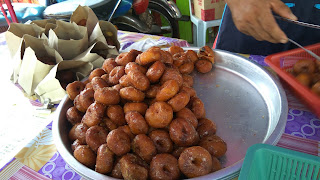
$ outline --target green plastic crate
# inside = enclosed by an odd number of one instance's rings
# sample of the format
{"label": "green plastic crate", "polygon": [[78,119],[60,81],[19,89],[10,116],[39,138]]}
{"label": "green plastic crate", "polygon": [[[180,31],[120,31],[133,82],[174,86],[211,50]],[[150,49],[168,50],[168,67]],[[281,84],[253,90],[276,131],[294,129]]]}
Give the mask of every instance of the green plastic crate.
{"label": "green plastic crate", "polygon": [[307,154],[283,148],[266,144],[256,144],[248,148],[242,167],[240,173],[239,180],[320,180],[320,157]]}

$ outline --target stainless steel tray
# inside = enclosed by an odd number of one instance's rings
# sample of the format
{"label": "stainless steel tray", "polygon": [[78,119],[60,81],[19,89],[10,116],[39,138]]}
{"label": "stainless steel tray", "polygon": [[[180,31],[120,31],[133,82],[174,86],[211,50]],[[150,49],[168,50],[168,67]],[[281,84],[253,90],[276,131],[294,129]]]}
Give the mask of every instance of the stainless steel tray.
{"label": "stainless steel tray", "polygon": [[[287,99],[284,91],[278,79],[259,65],[241,56],[225,51],[219,50],[215,50],[215,67],[208,74],[193,73],[194,79],[194,88],[196,89],[198,97],[204,102],[206,111],[206,116],[217,124],[217,134],[226,141],[228,148],[226,155],[221,160],[224,168],[216,172],[194,179],[229,179],[238,176],[247,149],[252,145],[258,143],[263,143],[275,145],[279,140],[284,130],[286,124],[288,109]],[[97,179],[112,178],[98,173],[87,168],[81,164],[73,157],[69,141],[67,136],[70,126],[66,120],[65,113],[72,103],[66,96],[61,102],[57,110],[53,125],[53,135],[58,151],[66,162],[78,173],[84,177],[90,179]],[[198,50],[198,48],[189,48],[187,49]]]}

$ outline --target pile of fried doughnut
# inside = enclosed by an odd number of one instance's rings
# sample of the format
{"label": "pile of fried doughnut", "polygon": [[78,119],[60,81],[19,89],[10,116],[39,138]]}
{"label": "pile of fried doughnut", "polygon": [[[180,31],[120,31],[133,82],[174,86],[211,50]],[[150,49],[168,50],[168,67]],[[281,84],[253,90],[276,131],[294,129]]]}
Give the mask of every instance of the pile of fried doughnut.
{"label": "pile of fried doughnut", "polygon": [[106,59],[101,67],[93,70],[86,81],[75,81],[67,86],[66,90],[69,97],[73,102],[73,106],[68,109],[66,113],[67,120],[72,124],[69,136],[74,157],[81,163],[97,172],[116,178],[122,179],[175,179],[199,177],[218,170],[222,168],[219,159],[227,152],[227,146],[224,140],[216,134],[216,124],[206,117],[204,105],[193,88],[193,77],[189,74],[195,69],[203,74],[210,71],[214,62],[214,55],[212,49],[206,46],[200,48],[198,53],[192,50],[184,50],[177,46],[172,46],[167,50],[163,50],[157,47],[152,47],[144,52],[133,50],[119,54],[115,59],[111,58]]}
{"label": "pile of fried doughnut", "polygon": [[320,62],[306,59],[301,59],[303,60],[299,60],[294,64],[293,69],[293,74],[298,81],[305,86],[311,89],[311,91],[320,97]]}

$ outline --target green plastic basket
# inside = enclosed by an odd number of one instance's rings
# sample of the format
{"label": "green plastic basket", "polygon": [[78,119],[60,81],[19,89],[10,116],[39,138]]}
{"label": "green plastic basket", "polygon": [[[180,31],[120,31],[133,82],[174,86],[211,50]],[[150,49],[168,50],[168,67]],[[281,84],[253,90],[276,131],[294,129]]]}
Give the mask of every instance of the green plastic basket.
{"label": "green plastic basket", "polygon": [[239,180],[320,180],[320,157],[315,156],[291,150],[279,147],[266,144],[256,144],[248,148],[240,173]]}

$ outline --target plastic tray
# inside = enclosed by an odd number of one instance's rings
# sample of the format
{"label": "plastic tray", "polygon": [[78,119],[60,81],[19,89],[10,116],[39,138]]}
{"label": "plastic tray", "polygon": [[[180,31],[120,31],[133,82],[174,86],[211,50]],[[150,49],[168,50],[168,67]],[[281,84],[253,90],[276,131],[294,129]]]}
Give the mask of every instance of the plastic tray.
{"label": "plastic tray", "polygon": [[279,147],[266,144],[255,144],[250,147],[247,152],[240,173],[239,180],[281,180],[289,180],[293,179],[298,180],[320,180],[320,157],[315,156]]}
{"label": "plastic tray", "polygon": [[[320,97],[315,94],[308,88],[304,86],[296,80],[294,76],[285,70],[293,67],[294,63],[300,59],[310,59],[315,61],[315,58],[314,58],[302,49],[300,48],[296,48],[298,49],[295,49],[270,55],[265,58],[265,62],[286,82],[289,84],[289,85],[305,104],[319,117],[320,117]],[[310,50],[318,55],[320,55],[320,43],[319,43],[304,47]]]}

